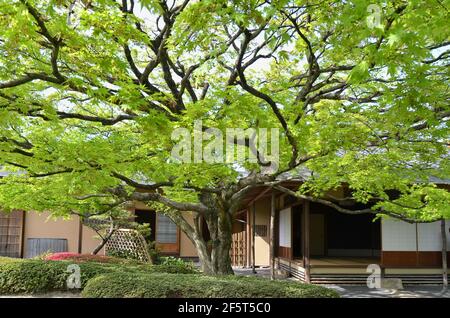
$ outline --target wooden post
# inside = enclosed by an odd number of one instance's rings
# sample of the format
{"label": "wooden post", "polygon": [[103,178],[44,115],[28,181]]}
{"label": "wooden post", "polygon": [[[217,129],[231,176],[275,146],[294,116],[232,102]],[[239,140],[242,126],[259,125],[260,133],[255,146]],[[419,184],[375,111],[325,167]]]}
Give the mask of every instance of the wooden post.
{"label": "wooden post", "polygon": [[447,249],[446,228],[446,223],[445,218],[441,219],[441,227],[442,247],[442,263],[443,283],[443,291],[447,290],[448,286],[448,278],[447,257]]}
{"label": "wooden post", "polygon": [[271,268],[270,275],[272,280],[276,279],[275,278],[275,259],[274,254],[275,256],[274,249],[275,249],[274,244],[274,234],[275,224],[274,226],[275,220],[275,208],[276,210],[275,201],[275,192],[276,191],[272,190],[271,197],[271,205],[270,226],[270,237],[269,241],[270,251],[270,258]]}
{"label": "wooden post", "polygon": [[23,258],[25,257],[25,234],[26,216],[26,212],[24,211],[22,211],[22,219],[21,236],[20,253],[20,257]]}
{"label": "wooden post", "polygon": [[5,252],[6,256],[12,257],[10,256],[13,256],[9,254],[9,246],[10,231],[11,233],[10,227],[11,219],[11,215],[8,215],[6,218],[7,221],[6,226],[6,230],[5,234],[6,234]]}
{"label": "wooden post", "polygon": [[252,221],[252,271],[255,275],[257,273],[255,267],[255,233],[256,227],[255,223],[256,219],[256,209],[255,202],[253,202]]}
{"label": "wooden post", "polygon": [[252,244],[251,243],[251,212],[250,207],[247,207],[247,212],[246,210],[247,216],[246,221],[246,267],[248,268],[250,267],[252,262],[251,259],[252,252],[251,249]]}
{"label": "wooden post", "polygon": [[78,253],[80,254],[82,253],[83,235],[83,224],[82,219],[83,218],[79,217],[79,228],[78,235]]}
{"label": "wooden post", "polygon": [[303,255],[303,259],[305,271],[305,281],[306,283],[310,283],[311,279],[310,278],[310,202],[306,200],[305,200],[303,204],[303,226],[304,240],[303,251],[304,251]]}

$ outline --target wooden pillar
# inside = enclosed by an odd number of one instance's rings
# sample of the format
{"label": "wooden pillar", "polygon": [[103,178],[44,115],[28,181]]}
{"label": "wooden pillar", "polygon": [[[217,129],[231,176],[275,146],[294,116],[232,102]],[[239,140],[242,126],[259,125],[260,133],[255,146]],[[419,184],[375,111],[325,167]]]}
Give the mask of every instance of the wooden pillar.
{"label": "wooden pillar", "polygon": [[447,291],[448,285],[448,278],[447,257],[447,248],[446,227],[446,223],[445,218],[441,219],[441,227],[442,247],[442,264],[443,284],[443,289]]}
{"label": "wooden pillar", "polygon": [[23,258],[25,257],[25,234],[26,216],[26,212],[24,211],[22,211],[22,218],[21,235],[20,253],[20,257]]}
{"label": "wooden pillar", "polygon": [[79,231],[78,240],[78,253],[81,254],[82,252],[83,233],[83,226],[82,219],[83,218],[79,217],[79,228],[78,233]]}
{"label": "wooden pillar", "polygon": [[305,281],[306,283],[310,283],[310,229],[310,202],[306,200],[305,200],[303,204],[303,263],[305,270]]}
{"label": "wooden pillar", "polygon": [[249,207],[247,207],[246,214],[247,214],[246,223],[246,266],[247,268],[251,266],[252,261],[251,260],[252,251],[251,250],[251,211]]}
{"label": "wooden pillar", "polygon": [[253,202],[252,221],[252,241],[251,239],[252,245],[252,271],[255,275],[256,274],[255,263],[255,242],[256,218],[256,207],[255,202]]}
{"label": "wooden pillar", "polygon": [[418,223],[415,223],[415,234],[416,242],[415,240],[416,245],[415,262],[415,266],[418,267],[420,266],[419,257],[419,238]]}
{"label": "wooden pillar", "polygon": [[275,220],[275,212],[276,208],[275,203],[275,192],[276,191],[272,190],[271,197],[271,205],[270,226],[270,236],[269,240],[270,252],[270,263],[271,268],[270,275],[272,280],[276,279],[275,278],[275,256],[274,258],[275,252],[274,240]]}
{"label": "wooden pillar", "polygon": [[5,250],[5,255],[10,257],[13,256],[9,254],[9,242],[11,230],[10,228],[11,224],[11,220],[12,216],[11,214],[6,216],[6,230],[5,235],[6,233],[5,242],[6,242],[5,245],[4,252]]}

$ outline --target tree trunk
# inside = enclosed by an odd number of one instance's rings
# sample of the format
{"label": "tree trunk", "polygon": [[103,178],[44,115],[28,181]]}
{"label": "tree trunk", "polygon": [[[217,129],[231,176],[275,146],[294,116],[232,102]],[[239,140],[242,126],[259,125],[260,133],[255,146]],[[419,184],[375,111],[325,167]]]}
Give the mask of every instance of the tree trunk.
{"label": "tree trunk", "polygon": [[97,255],[100,250],[104,247],[108,240],[103,239],[101,243],[93,250],[92,255]]}
{"label": "tree trunk", "polygon": [[219,215],[218,222],[218,230],[217,239],[216,250],[213,254],[216,258],[212,260],[216,267],[216,274],[234,274],[231,265],[231,261],[230,252],[232,241],[232,218],[230,214],[226,211],[222,211]]}
{"label": "tree trunk", "polygon": [[207,275],[223,275],[234,274],[231,265],[230,251],[232,240],[232,215],[228,211],[218,211],[210,214],[204,217],[209,230],[211,239],[207,242],[203,236],[202,229],[200,224],[202,219],[198,216],[194,218],[194,226],[191,225],[177,213],[171,215],[173,221],[180,226],[196,248],[200,263],[202,272]]}
{"label": "tree trunk", "polygon": [[97,255],[99,251],[103,248],[112,236],[115,230],[113,228],[107,235],[106,237],[102,238],[102,242],[93,250],[92,255]]}
{"label": "tree trunk", "polygon": [[216,237],[210,247],[198,233],[195,233],[192,240],[196,248],[201,265],[202,272],[207,275],[225,275],[234,273],[231,266],[230,250],[231,246],[231,232],[223,231],[218,235]]}
{"label": "tree trunk", "polygon": [[211,240],[209,250],[208,259],[204,260],[200,259],[201,262],[210,263],[211,267],[208,274],[217,275],[223,275],[234,274],[231,265],[231,261],[230,252],[232,240],[232,216],[228,211],[220,210],[215,213],[211,214],[206,220],[207,225],[210,233]]}
{"label": "tree trunk", "polygon": [[207,243],[204,240],[202,236],[201,238],[201,233],[197,233],[197,231],[195,231],[192,240],[196,248],[199,259],[201,266],[201,270],[204,274],[209,275],[213,275],[214,273],[214,269],[211,261],[210,252],[208,249]]}

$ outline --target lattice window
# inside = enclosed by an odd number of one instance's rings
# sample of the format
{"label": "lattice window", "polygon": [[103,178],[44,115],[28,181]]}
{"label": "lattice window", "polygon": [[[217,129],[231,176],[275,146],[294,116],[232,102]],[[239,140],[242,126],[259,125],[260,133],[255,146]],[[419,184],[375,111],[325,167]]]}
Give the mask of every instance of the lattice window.
{"label": "lattice window", "polygon": [[255,225],[255,234],[256,236],[265,237],[267,236],[267,225]]}
{"label": "lattice window", "polygon": [[23,218],[23,211],[15,211],[9,214],[4,213],[0,211],[0,256],[15,257],[21,257],[21,249]]}
{"label": "lattice window", "polygon": [[230,255],[233,267],[234,266],[236,266],[243,267],[247,265],[247,254],[246,252],[247,248],[246,243],[246,233],[247,233],[244,229],[243,231],[234,233],[232,235],[232,243],[230,251]]}
{"label": "lattice window", "polygon": [[138,231],[131,229],[117,229],[107,243],[105,249],[107,255],[115,254],[119,253],[131,256],[136,259],[146,262],[150,262],[151,260],[148,251],[148,247],[146,242],[144,238]]}
{"label": "lattice window", "polygon": [[177,243],[177,227],[175,223],[167,216],[162,214],[157,214],[157,220],[156,241],[159,243]]}

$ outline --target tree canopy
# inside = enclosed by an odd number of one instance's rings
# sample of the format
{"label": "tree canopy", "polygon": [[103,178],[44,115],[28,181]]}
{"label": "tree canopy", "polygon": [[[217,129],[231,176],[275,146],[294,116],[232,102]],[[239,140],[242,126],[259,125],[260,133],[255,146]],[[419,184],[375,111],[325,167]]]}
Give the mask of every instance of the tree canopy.
{"label": "tree canopy", "polygon": [[[264,185],[278,187],[277,178],[283,174],[295,177],[297,170],[306,168],[314,173],[303,184],[298,193],[307,200],[322,197],[328,191],[346,183],[354,199],[361,202],[375,201],[374,212],[411,220],[428,221],[450,216],[450,193],[430,182],[430,177],[445,178],[450,176],[449,151],[449,67],[450,29],[448,25],[450,1],[383,1],[245,0],[241,1],[211,0],[199,1],[159,0],[0,0],[0,164],[5,171],[14,172],[0,180],[0,205],[5,209],[48,211],[57,216],[122,208],[132,200],[154,202],[167,211],[188,211],[207,217],[211,231],[215,228],[212,219],[219,218],[217,238],[220,242],[220,218],[237,212],[242,199],[252,188]],[[265,174],[263,157],[258,154],[258,162],[204,162],[180,163],[170,155],[176,142],[170,137],[175,128],[186,128],[193,136],[195,120],[201,120],[205,128],[276,128],[280,129],[278,170]],[[186,231],[193,231],[177,213],[171,215]],[[236,147],[249,147],[250,140],[232,140]],[[392,189],[400,194],[393,198],[387,194]]]}

